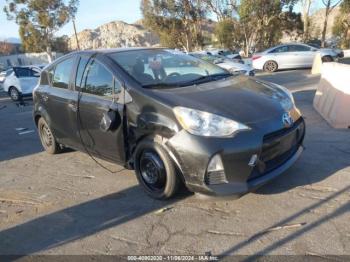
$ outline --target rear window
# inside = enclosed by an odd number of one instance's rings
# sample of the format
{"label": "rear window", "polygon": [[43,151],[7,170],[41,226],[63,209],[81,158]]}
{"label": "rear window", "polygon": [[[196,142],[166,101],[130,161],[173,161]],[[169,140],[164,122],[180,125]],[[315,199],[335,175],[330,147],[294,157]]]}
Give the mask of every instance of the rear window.
{"label": "rear window", "polygon": [[75,59],[74,57],[71,57],[57,64],[54,70],[49,72],[50,78],[51,78],[53,74],[52,82],[52,86],[55,87],[59,88],[68,89],[69,83],[70,78],[74,63]]}
{"label": "rear window", "polygon": [[35,77],[37,76],[37,72],[33,71],[32,69],[26,68],[14,68],[15,73],[18,78],[31,77]]}

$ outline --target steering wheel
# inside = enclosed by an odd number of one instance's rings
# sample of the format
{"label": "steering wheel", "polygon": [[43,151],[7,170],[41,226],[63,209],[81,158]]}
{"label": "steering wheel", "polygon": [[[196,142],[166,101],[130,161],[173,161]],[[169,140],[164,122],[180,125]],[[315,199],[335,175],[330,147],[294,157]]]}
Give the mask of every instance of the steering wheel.
{"label": "steering wheel", "polygon": [[170,78],[173,77],[177,77],[181,76],[181,74],[177,72],[172,72],[174,73],[171,73],[164,78],[163,80],[164,82]]}

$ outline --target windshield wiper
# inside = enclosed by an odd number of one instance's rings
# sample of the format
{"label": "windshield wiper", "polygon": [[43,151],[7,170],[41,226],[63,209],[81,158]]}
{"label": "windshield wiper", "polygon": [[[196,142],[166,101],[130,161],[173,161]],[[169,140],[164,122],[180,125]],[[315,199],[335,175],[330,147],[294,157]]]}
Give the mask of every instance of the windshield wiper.
{"label": "windshield wiper", "polygon": [[154,83],[156,84],[152,84],[142,85],[143,88],[168,88],[179,87],[179,85],[178,84],[174,84],[160,83]]}
{"label": "windshield wiper", "polygon": [[220,73],[218,74],[214,74],[210,75],[202,76],[196,79],[192,80],[188,82],[182,83],[181,86],[186,86],[190,85],[206,83],[206,82],[215,81],[219,80],[223,78],[230,77],[233,75],[229,73]]}

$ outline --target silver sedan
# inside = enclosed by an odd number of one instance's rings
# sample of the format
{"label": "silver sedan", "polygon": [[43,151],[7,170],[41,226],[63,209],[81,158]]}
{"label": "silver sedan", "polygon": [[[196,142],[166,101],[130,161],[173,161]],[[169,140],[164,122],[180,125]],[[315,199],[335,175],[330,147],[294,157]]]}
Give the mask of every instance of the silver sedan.
{"label": "silver sedan", "polygon": [[271,72],[277,71],[278,69],[282,69],[305,68],[312,67],[313,61],[317,53],[321,53],[322,61],[327,62],[333,61],[337,57],[341,54],[334,49],[320,49],[306,44],[296,43],[292,43],[290,44],[286,44],[273,47],[264,51],[265,52],[257,53],[252,57],[253,63],[253,67],[256,69]]}

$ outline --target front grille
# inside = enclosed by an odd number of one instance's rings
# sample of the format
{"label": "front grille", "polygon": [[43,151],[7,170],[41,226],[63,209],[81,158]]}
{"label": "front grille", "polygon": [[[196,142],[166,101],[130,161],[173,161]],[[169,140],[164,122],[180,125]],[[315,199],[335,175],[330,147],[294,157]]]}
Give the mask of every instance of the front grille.
{"label": "front grille", "polygon": [[249,180],[262,176],[274,170],[282,165],[287,161],[295,154],[302,142],[304,137],[305,131],[305,126],[304,122],[301,117],[299,120],[295,122],[293,126],[268,134],[264,136],[262,150],[257,165],[254,169],[253,172],[249,178]]}

